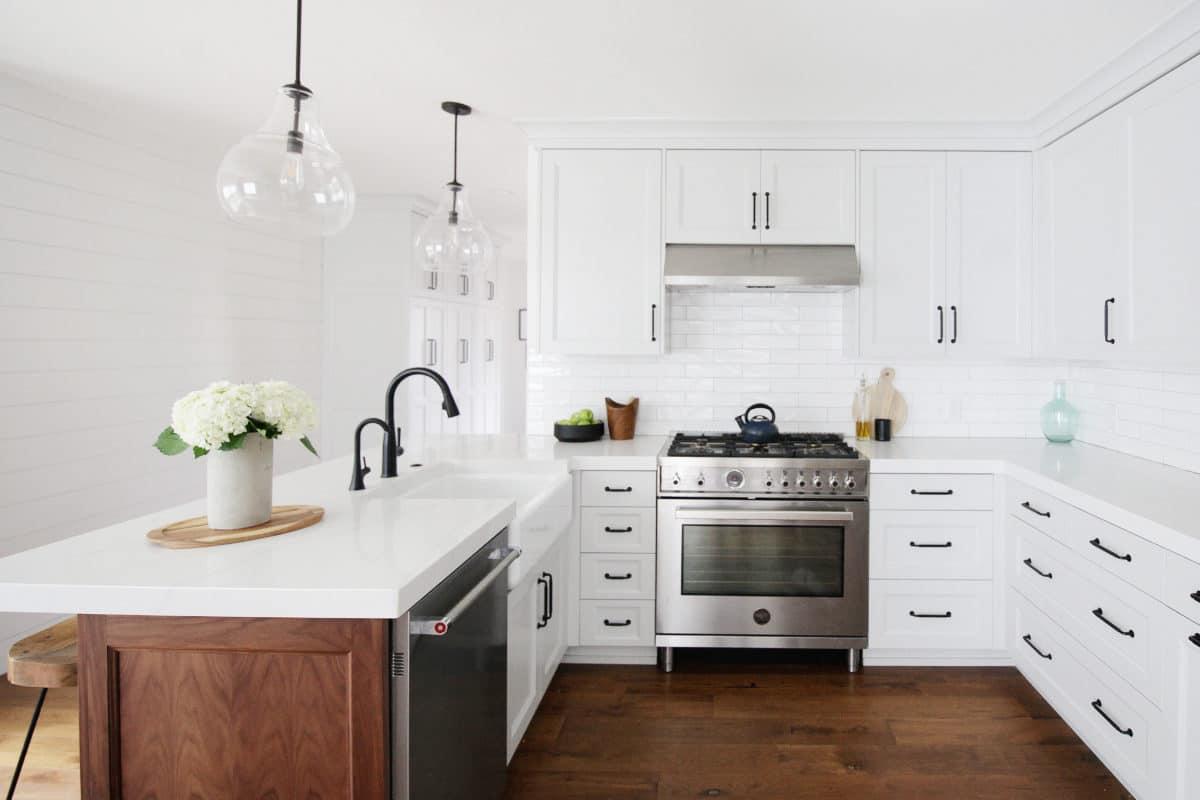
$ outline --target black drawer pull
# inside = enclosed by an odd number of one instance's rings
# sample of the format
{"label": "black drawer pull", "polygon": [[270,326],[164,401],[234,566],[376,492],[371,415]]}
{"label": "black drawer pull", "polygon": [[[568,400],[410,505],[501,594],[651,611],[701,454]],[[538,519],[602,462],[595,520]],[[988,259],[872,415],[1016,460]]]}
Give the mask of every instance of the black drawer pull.
{"label": "black drawer pull", "polygon": [[1046,518],[1051,518],[1051,512],[1046,511],[1042,511],[1032,506],[1028,500],[1020,504],[1025,509],[1039,516]]}
{"label": "black drawer pull", "polygon": [[633,577],[632,573],[626,573],[622,575],[614,575],[606,572],[603,577],[607,580],[628,580]]}
{"label": "black drawer pull", "polygon": [[915,489],[910,489],[910,495],[929,496],[949,496],[954,494],[953,489],[937,491],[923,491]]}
{"label": "black drawer pull", "polygon": [[909,615],[915,618],[929,618],[948,619],[952,617],[952,612],[948,611],[943,613],[919,613],[913,610],[910,610]]}
{"label": "black drawer pull", "polygon": [[1198,647],[1200,647],[1200,633],[1196,633],[1189,636],[1189,641]]}
{"label": "black drawer pull", "polygon": [[1127,562],[1132,562],[1132,555],[1127,553],[1125,554],[1120,554],[1104,546],[1099,538],[1093,538],[1089,543],[1094,547],[1117,559],[1126,561]]}
{"label": "black drawer pull", "polygon": [[910,547],[915,548],[950,548],[954,545],[952,542],[938,543],[919,543],[914,541],[910,541]]}
{"label": "black drawer pull", "polygon": [[606,618],[603,620],[603,624],[608,627],[624,627],[629,626],[633,623],[631,619],[626,619],[620,622],[615,622]]}
{"label": "black drawer pull", "polygon": [[616,493],[627,493],[633,491],[633,487],[629,486],[623,488],[606,486],[604,487],[605,492]]}
{"label": "black drawer pull", "polygon": [[1022,638],[1025,643],[1037,654],[1044,659],[1049,660],[1053,658],[1052,654],[1044,652],[1035,645],[1032,640],[1032,636],[1029,634],[1025,634]]}
{"label": "black drawer pull", "polygon": [[1102,608],[1097,607],[1091,613],[1115,631],[1124,636],[1131,638],[1135,638],[1135,633],[1133,629],[1126,630],[1121,628],[1106,617],[1103,612]]}
{"label": "black drawer pull", "polygon": [[1044,572],[1042,571],[1034,565],[1031,558],[1026,558],[1023,563],[1041,577],[1048,579],[1053,579],[1053,572]]}
{"label": "black drawer pull", "polygon": [[633,531],[633,527],[617,528],[606,526],[605,525],[604,530],[607,533],[629,533]]}
{"label": "black drawer pull", "polygon": [[1104,718],[1113,729],[1122,734],[1129,737],[1133,737],[1134,733],[1131,728],[1121,728],[1103,709],[1102,703],[1100,699],[1096,699],[1091,702],[1091,705],[1096,712]]}
{"label": "black drawer pull", "polygon": [[1200,604],[1200,589],[1190,594],[1191,599],[1192,599]]}

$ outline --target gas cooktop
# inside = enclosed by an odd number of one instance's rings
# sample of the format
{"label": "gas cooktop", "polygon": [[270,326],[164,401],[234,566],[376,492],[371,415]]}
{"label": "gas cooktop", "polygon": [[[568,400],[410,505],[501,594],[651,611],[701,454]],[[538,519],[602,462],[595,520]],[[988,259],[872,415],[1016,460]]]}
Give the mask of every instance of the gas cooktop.
{"label": "gas cooktop", "polygon": [[760,444],[744,443],[738,433],[675,433],[665,453],[666,457],[799,458],[826,459],[834,458],[855,459],[860,458],[859,452],[848,444],[841,435],[831,433],[782,433],[777,441]]}

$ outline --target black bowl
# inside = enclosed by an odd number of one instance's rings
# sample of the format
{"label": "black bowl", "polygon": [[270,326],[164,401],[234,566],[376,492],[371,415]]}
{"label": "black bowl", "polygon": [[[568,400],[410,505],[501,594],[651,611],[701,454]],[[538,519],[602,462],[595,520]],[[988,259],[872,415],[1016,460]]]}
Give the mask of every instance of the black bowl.
{"label": "black bowl", "polygon": [[558,441],[574,443],[595,441],[604,437],[604,422],[597,422],[589,425],[561,425],[556,423],[554,427],[554,436]]}

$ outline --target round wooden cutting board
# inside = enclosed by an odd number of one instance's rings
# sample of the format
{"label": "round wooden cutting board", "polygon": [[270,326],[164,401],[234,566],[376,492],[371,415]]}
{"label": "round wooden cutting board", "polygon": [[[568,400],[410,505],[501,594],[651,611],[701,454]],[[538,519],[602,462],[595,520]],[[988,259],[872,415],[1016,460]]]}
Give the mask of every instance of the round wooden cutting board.
{"label": "round wooden cutting board", "polygon": [[213,530],[207,526],[207,517],[202,516],[176,522],[150,531],[146,534],[149,540],[165,547],[178,549],[216,546],[270,537],[308,527],[320,521],[325,513],[323,507],[306,505],[273,506],[271,520],[260,525],[236,530]]}

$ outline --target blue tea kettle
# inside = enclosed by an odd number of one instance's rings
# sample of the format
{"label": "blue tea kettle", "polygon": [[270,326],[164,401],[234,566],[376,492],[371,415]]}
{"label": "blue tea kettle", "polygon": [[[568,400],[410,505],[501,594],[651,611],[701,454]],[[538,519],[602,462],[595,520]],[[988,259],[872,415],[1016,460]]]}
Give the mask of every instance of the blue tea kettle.
{"label": "blue tea kettle", "polygon": [[[764,403],[757,403],[748,407],[743,414],[735,418],[741,432],[741,437],[744,442],[755,444],[773,442],[779,438],[779,431],[775,423],[776,415],[774,409]],[[756,409],[763,409],[770,413],[769,419],[761,414],[750,416]]]}

